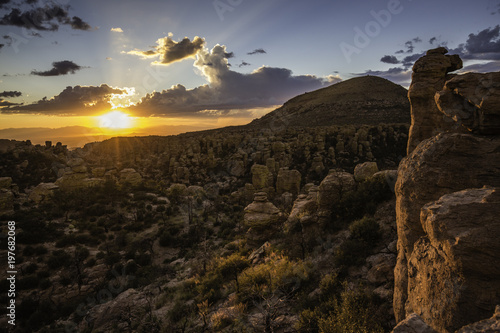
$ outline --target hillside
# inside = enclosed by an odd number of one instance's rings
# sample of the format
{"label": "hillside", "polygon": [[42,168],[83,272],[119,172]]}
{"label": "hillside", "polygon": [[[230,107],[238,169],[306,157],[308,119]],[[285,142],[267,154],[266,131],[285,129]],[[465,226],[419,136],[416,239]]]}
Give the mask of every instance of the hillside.
{"label": "hillside", "polygon": [[410,123],[410,106],[407,96],[407,90],[401,86],[379,77],[373,76],[365,76],[347,80],[318,90],[300,95],[288,101],[281,107],[259,119],[254,120],[249,126],[262,128],[267,127],[310,126],[351,125],[389,123]]}

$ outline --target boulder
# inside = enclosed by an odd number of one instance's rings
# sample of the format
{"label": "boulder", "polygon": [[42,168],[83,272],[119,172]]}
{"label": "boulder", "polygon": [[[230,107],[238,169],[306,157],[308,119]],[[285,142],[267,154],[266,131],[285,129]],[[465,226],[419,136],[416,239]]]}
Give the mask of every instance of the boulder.
{"label": "boulder", "polygon": [[273,185],[273,177],[267,166],[264,165],[254,164],[251,169],[252,177],[252,183],[255,189],[257,190],[261,190],[269,187]]}
{"label": "boulder", "polygon": [[276,193],[279,195],[285,192],[289,192],[296,195],[300,192],[301,178],[301,173],[297,170],[290,170],[287,168],[280,168],[277,178],[276,185]]}
{"label": "boulder", "polygon": [[354,177],[357,182],[362,182],[367,180],[379,171],[378,167],[376,162],[367,162],[360,164],[356,165],[355,169],[354,170]]}
{"label": "boulder", "polygon": [[349,173],[335,170],[330,170],[329,174],[327,175],[319,185],[317,201],[318,205],[318,216],[329,216],[331,212],[331,208],[334,203],[340,201],[343,195],[356,189],[356,183],[353,175]]}
{"label": "boulder", "polygon": [[55,185],[59,186],[62,190],[76,190],[78,189],[87,187],[87,183],[83,180],[87,179],[87,174],[85,173],[76,173],[72,171],[68,171],[70,172],[67,172],[61,177],[56,180]]}
{"label": "boulder", "polygon": [[11,212],[14,208],[13,203],[14,205],[14,196],[13,192],[9,189],[1,188],[0,191],[0,213],[4,213]]}
{"label": "boulder", "polygon": [[96,178],[100,178],[105,176],[106,172],[106,168],[104,167],[95,167],[93,168],[92,169],[92,176]]}
{"label": "boulder", "polygon": [[38,204],[48,199],[49,199],[53,192],[59,188],[60,187],[53,183],[41,183],[33,189],[29,195],[29,199],[33,201]]}
{"label": "boulder", "polygon": [[10,189],[12,185],[12,178],[10,177],[0,177],[0,189]]}
{"label": "boulder", "polygon": [[493,73],[469,73],[453,77],[444,84],[443,90],[437,92],[435,96],[435,101],[437,106],[442,113],[453,120],[457,130],[463,129],[472,132],[488,135],[496,134],[500,133],[500,99],[500,72]]}
{"label": "boulder", "polygon": [[408,95],[411,105],[411,124],[407,150],[408,154],[421,142],[426,139],[453,128],[453,124],[445,118],[437,106],[434,99],[436,92],[441,91],[445,82],[453,77],[447,74],[463,67],[462,61],[458,55],[446,55],[447,51],[445,48],[441,47],[436,49],[430,50],[423,57],[416,61],[413,67],[412,82],[408,91]]}
{"label": "boulder", "polygon": [[139,186],[143,181],[142,177],[135,169],[131,168],[127,168],[120,171],[119,175],[120,183],[125,184],[123,183],[127,183],[133,186]]}
{"label": "boulder", "polygon": [[254,197],[254,201],[244,209],[244,223],[251,228],[247,231],[247,239],[250,246],[258,247],[273,237],[279,230],[283,221],[283,216],[279,209],[275,205],[268,201],[266,192],[257,192]]}
{"label": "boulder", "polygon": [[408,264],[409,273],[407,311],[417,312],[431,326],[439,332],[452,331],[472,322],[487,318],[500,302],[500,243],[498,239],[500,232],[500,189],[490,188],[469,189],[442,196],[439,200],[426,204],[421,211],[421,223],[426,234],[416,242]]}
{"label": "boulder", "polygon": [[487,319],[471,324],[460,329],[455,333],[496,333],[500,332],[500,306],[496,305],[495,312],[491,318]]}
{"label": "boulder", "polygon": [[500,187],[500,179],[497,166],[500,165],[500,137],[480,137],[468,134],[451,133],[439,135],[424,141],[408,156],[400,163],[396,185],[396,208],[398,239],[398,259],[395,271],[395,283],[394,308],[396,320],[401,321],[413,310],[405,310],[408,290],[408,278],[407,261],[411,256],[415,244],[425,233],[420,220],[420,211],[425,204],[437,200],[443,195],[470,188],[480,188],[486,185]]}
{"label": "boulder", "polygon": [[400,322],[394,329],[391,333],[439,333],[427,325],[419,315],[414,313],[409,315],[406,319]]}

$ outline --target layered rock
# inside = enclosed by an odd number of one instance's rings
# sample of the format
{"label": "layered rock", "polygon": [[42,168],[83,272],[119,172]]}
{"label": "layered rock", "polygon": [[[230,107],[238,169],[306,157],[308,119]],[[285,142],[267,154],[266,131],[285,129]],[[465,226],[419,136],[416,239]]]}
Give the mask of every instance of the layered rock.
{"label": "layered rock", "polygon": [[301,179],[301,175],[299,171],[295,170],[290,170],[287,168],[280,168],[277,178],[276,185],[276,193],[279,195],[285,192],[289,192],[296,195],[300,192]]}
{"label": "layered rock", "polygon": [[272,203],[268,201],[266,192],[257,192],[254,197],[254,201],[244,209],[244,223],[250,227],[246,235],[249,246],[258,247],[270,239],[280,230],[283,220],[283,216],[279,209]]}
{"label": "layered rock", "polygon": [[500,72],[494,73],[469,73],[454,77],[446,82],[442,90],[436,93],[435,100],[437,106],[441,112],[454,121],[457,130],[461,129],[480,134],[492,135],[500,133]]}
{"label": "layered rock", "polygon": [[427,52],[425,56],[416,61],[413,67],[412,82],[408,91],[408,96],[411,106],[411,124],[407,152],[409,153],[422,141],[433,136],[452,128],[452,124],[446,118],[436,105],[434,98],[436,92],[441,91],[446,81],[452,77],[448,73],[462,68],[462,62],[458,55],[446,55],[447,51],[445,48],[441,47]]}
{"label": "layered rock", "polygon": [[378,166],[377,166],[376,162],[367,162],[360,164],[356,165],[355,169],[354,170],[354,177],[357,182],[360,182],[365,181],[371,177],[378,172],[379,172]]}
{"label": "layered rock", "polygon": [[327,218],[331,215],[332,203],[340,201],[345,194],[355,190],[357,185],[353,175],[349,173],[334,170],[330,170],[329,174],[323,180],[320,184],[319,187],[317,203],[318,207],[318,216],[325,218]]}
{"label": "layered rock", "polygon": [[490,315],[496,304],[500,302],[500,244],[497,239],[500,234],[500,191],[491,188],[470,189],[445,195],[438,200],[427,204],[421,209],[421,223],[427,235],[416,242],[409,261],[408,270],[409,274],[407,310],[420,314],[422,318],[440,332],[452,331],[474,321],[482,319]]}
{"label": "layered rock", "polygon": [[[485,186],[499,187],[500,139],[494,107],[489,104],[497,92],[477,86],[478,76],[458,76],[446,75],[450,71],[461,67],[461,60],[455,56],[445,56],[446,50],[441,48],[429,52],[415,64],[412,83],[409,93],[412,106],[412,122],[408,147],[409,154],[400,164],[395,188],[398,235],[398,258],[395,271],[394,310],[397,322],[416,311],[431,327],[440,332],[449,332],[469,323],[486,318],[496,303],[500,303],[499,287],[496,283],[500,278],[497,271],[478,266],[478,259],[491,263],[498,259],[490,254],[499,249],[488,240],[483,230],[489,230],[497,239],[500,232],[488,211],[479,216],[469,210],[481,210],[487,206],[491,209],[499,203],[488,204],[489,200],[496,202],[497,195],[487,195],[479,189]],[[439,213],[430,218],[433,205],[443,206]],[[488,87],[496,87],[498,82],[494,73]],[[489,295],[482,297],[481,288]],[[483,232],[484,241],[477,238]],[[475,199],[468,203],[465,197]],[[466,134],[472,132],[484,135]]]}

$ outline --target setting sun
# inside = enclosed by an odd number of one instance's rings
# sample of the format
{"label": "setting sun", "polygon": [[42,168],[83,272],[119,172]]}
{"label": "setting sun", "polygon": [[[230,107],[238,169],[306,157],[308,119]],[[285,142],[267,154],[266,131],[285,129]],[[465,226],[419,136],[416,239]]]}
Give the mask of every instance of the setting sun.
{"label": "setting sun", "polygon": [[98,117],[99,121],[99,127],[103,128],[114,129],[122,129],[131,128],[133,125],[132,117],[131,119],[127,114],[120,111],[114,111],[107,113]]}

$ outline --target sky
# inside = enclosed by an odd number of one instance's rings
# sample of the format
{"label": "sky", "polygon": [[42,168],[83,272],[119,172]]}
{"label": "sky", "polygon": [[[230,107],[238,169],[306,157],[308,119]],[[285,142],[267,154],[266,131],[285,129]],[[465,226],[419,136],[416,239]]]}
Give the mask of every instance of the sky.
{"label": "sky", "polygon": [[135,133],[148,134],[148,128],[155,127],[159,134],[172,134],[188,129],[200,129],[243,124],[272,110],[294,96],[361,75],[377,75],[407,87],[411,80],[411,66],[429,49],[444,45],[451,54],[461,54],[465,71],[487,72],[500,70],[500,0],[419,0],[326,1],[266,0],[186,0],[182,1],[124,0],[0,0],[0,139],[4,129],[79,126],[90,128],[101,128],[103,132],[120,129]]}

